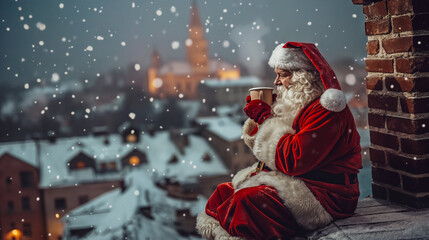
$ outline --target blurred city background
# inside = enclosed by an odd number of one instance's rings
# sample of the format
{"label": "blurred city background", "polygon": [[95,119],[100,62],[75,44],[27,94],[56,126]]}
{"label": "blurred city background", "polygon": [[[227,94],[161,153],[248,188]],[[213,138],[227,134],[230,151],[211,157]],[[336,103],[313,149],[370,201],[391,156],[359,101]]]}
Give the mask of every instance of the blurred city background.
{"label": "blurred city background", "polygon": [[200,239],[194,228],[196,215],[203,210],[207,199],[219,182],[230,181],[237,171],[253,163],[255,159],[242,140],[241,126],[246,118],[242,110],[249,87],[272,86],[275,75],[267,63],[272,50],[280,43],[294,41],[315,43],[335,71],[353,114],[360,134],[364,167],[359,175],[362,198],[371,194],[371,176],[368,157],[369,137],[367,122],[367,106],[364,62],[366,37],[364,33],[364,18],[361,8],[348,1],[334,0],[323,1],[311,0],[250,0],[188,1],[158,0],[124,1],[104,0],[52,1],[4,0],[0,3],[0,210],[0,236],[4,239]]}

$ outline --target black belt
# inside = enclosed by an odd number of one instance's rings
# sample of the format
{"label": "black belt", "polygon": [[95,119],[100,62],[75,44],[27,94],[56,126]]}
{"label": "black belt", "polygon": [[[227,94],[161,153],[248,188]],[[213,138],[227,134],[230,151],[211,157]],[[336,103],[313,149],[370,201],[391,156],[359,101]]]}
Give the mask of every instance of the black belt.
{"label": "black belt", "polygon": [[[314,181],[318,181],[327,183],[344,185],[345,183],[345,174],[334,174],[322,171],[313,171],[297,176],[298,177]],[[352,184],[356,182],[357,180],[357,174],[355,173],[350,173],[348,174],[347,174],[349,178],[349,182]]]}
{"label": "black belt", "polygon": [[264,162],[260,161],[258,161],[258,164],[256,169],[254,173],[256,173],[256,174],[262,171],[272,171],[272,169],[267,166],[266,165]]}

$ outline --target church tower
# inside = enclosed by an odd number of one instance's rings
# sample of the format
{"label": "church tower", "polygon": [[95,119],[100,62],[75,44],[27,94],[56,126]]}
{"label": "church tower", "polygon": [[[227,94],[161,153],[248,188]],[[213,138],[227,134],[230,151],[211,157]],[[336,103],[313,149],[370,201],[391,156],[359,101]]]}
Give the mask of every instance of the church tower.
{"label": "church tower", "polygon": [[204,30],[200,20],[200,16],[195,0],[194,0],[191,7],[191,13],[189,27],[189,32],[188,36],[187,49],[186,48],[188,60],[195,72],[201,73],[208,72],[209,52],[208,43],[204,36]]}
{"label": "church tower", "polygon": [[160,87],[161,87],[160,82],[161,84],[160,80],[157,81],[158,78],[157,77],[159,69],[161,65],[161,59],[159,54],[157,50],[155,49],[152,54],[151,60],[151,64],[148,70],[148,83],[147,90],[148,88],[150,94],[153,95],[157,94],[159,86]]}

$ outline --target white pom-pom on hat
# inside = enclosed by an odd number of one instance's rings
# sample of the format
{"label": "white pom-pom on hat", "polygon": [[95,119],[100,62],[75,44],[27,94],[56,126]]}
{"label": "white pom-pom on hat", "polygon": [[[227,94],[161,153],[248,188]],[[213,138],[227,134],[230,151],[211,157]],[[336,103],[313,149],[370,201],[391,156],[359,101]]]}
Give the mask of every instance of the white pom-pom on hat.
{"label": "white pom-pom on hat", "polygon": [[320,104],[326,109],[330,111],[336,112],[340,112],[345,109],[346,105],[346,101],[345,94],[340,90],[332,88],[325,90],[320,99]]}

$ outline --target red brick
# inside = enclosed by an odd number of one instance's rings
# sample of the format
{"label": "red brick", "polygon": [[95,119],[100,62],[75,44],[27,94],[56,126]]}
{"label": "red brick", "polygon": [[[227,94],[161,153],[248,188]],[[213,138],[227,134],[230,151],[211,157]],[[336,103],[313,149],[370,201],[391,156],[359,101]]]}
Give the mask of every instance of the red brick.
{"label": "red brick", "polygon": [[393,53],[408,52],[418,52],[425,51],[429,50],[429,35],[420,35],[422,36],[404,37],[400,37],[396,38],[386,39],[382,41],[382,45],[385,51],[389,54]]}
{"label": "red brick", "polygon": [[375,168],[373,167],[371,172],[372,174],[373,182],[378,183],[382,183],[387,184],[393,186],[400,187],[400,175],[396,172],[391,171],[386,169],[379,168]]}
{"label": "red brick", "polygon": [[413,99],[403,98],[400,99],[400,103],[402,111],[402,112],[407,113],[428,113],[429,111],[429,98],[427,97],[425,98],[417,98]]}
{"label": "red brick", "polygon": [[416,57],[414,58],[400,58],[396,59],[396,70],[397,72],[406,73],[425,72],[429,71],[429,57]]}
{"label": "red brick", "polygon": [[385,128],[385,117],[386,116],[373,113],[368,113],[368,121],[369,125],[374,127],[381,128]]}
{"label": "red brick", "polygon": [[389,199],[390,201],[395,202],[416,208],[425,208],[429,207],[429,195],[419,197],[394,190],[392,189],[388,189],[388,193]]}
{"label": "red brick", "polygon": [[387,152],[386,155],[387,161],[389,166],[395,169],[401,170],[409,173],[416,174],[420,174],[429,173],[429,158],[419,159],[415,159],[407,157],[392,153]]}
{"label": "red brick", "polygon": [[388,198],[387,193],[388,193],[387,189],[378,185],[374,183],[372,183],[372,189],[373,197],[379,199],[388,200]]}
{"label": "red brick", "polygon": [[390,32],[391,30],[391,28],[390,19],[383,19],[379,20],[369,21],[365,22],[365,31],[366,35],[375,35],[386,34]]}
{"label": "red brick", "polygon": [[401,118],[388,116],[387,119],[387,128],[390,130],[398,132],[413,134],[421,134],[428,133],[429,131],[429,119],[414,119],[414,120],[407,118]]}
{"label": "red brick", "polygon": [[413,7],[412,0],[388,0],[387,3],[388,10],[389,14],[394,15],[399,15],[412,12],[413,11]]}
{"label": "red brick", "polygon": [[382,1],[377,2],[370,5],[364,5],[363,8],[363,12],[366,16],[368,19],[381,18],[387,15],[387,13],[386,0],[382,0]]}
{"label": "red brick", "polygon": [[386,165],[386,161],[385,152],[381,150],[376,149],[372,147],[370,147],[369,150],[370,158],[373,165],[373,166],[380,167],[385,167]]}
{"label": "red brick", "polygon": [[409,154],[416,154],[418,155],[429,154],[429,139],[418,139],[420,140],[413,139],[401,138],[401,148],[402,152]]}
{"label": "red brick", "polygon": [[398,107],[398,101],[397,97],[385,95],[377,94],[374,92],[372,92],[368,94],[368,106],[369,108],[373,108],[387,110],[396,112],[398,110],[397,105]]}
{"label": "red brick", "polygon": [[370,138],[371,144],[373,144],[381,146],[395,150],[399,150],[399,143],[398,139],[395,135],[391,135],[374,131],[370,131]]}
{"label": "red brick", "polygon": [[396,33],[411,31],[413,30],[413,26],[411,18],[411,16],[407,15],[406,16],[392,17],[393,32]]}
{"label": "red brick", "polygon": [[390,54],[392,53],[407,52],[412,51],[413,42],[413,38],[411,37],[400,37],[398,38],[386,39],[382,41],[382,45],[386,53]]}
{"label": "red brick", "polygon": [[366,63],[366,68],[367,72],[378,72],[389,73],[393,73],[393,59],[368,59],[364,62]]}
{"label": "red brick", "polygon": [[370,77],[366,77],[367,89],[372,90],[382,90],[383,88],[383,84],[382,77],[376,76],[372,76]]}
{"label": "red brick", "polygon": [[429,177],[411,177],[406,175],[402,175],[402,183],[403,189],[409,192],[418,193],[420,193],[429,192]]}
{"label": "red brick", "polygon": [[363,0],[352,0],[353,4],[360,5],[364,4],[363,3]]}
{"label": "red brick", "polygon": [[397,77],[387,76],[385,79],[385,83],[387,91],[400,92],[428,92],[429,90],[429,78],[427,77],[415,78],[411,78]]}
{"label": "red brick", "polygon": [[369,40],[366,46],[368,55],[373,55],[378,54],[380,49],[379,45],[378,40],[371,40],[370,42]]}

